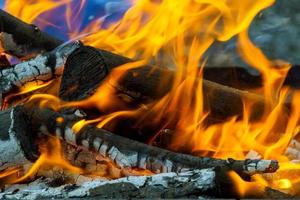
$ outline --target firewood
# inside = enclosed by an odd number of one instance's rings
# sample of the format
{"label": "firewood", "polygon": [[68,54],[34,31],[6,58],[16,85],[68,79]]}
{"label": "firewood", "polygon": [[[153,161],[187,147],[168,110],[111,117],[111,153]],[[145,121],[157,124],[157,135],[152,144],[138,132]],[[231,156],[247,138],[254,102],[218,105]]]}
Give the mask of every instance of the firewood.
{"label": "firewood", "polygon": [[52,51],[38,56],[28,61],[17,64],[11,67],[0,70],[0,94],[4,94],[12,91],[16,87],[20,87],[29,82],[34,81],[41,81],[45,82],[51,80],[55,77],[61,75],[63,71],[65,61],[68,56],[69,55],[80,46],[82,46],[80,42],[75,41],[71,43],[61,45]]}
{"label": "firewood", "polygon": [[[71,56],[68,60],[63,81],[61,88],[60,95],[64,100],[78,100],[89,96],[93,92],[112,69],[125,63],[132,62],[127,58],[102,50],[93,50],[89,47],[82,47]],[[144,67],[129,71],[121,83],[115,86],[120,90],[139,99],[144,98],[148,99],[161,97],[169,91],[171,87],[175,72],[168,70],[150,66]],[[205,99],[208,99],[206,107],[210,109],[211,113],[219,115],[221,118],[241,114],[243,110],[243,106],[242,99],[249,99],[256,104],[253,113],[259,116],[263,111],[263,100],[260,96],[237,90],[204,80],[203,82]],[[46,62],[54,59],[46,54],[48,56],[42,55],[32,60],[1,71],[0,82],[0,92],[1,94],[10,92],[15,86],[19,87],[28,81],[39,80],[48,80],[61,73],[63,66],[57,66],[58,63],[62,65],[62,62]],[[36,48],[50,50],[62,44],[62,41],[55,39],[44,33],[1,10],[0,14],[2,25],[0,30],[8,39],[7,34],[12,34],[14,40],[19,44],[26,44],[32,49]],[[165,85],[157,93],[157,88],[163,80]],[[139,77],[134,75],[139,73]],[[27,51],[24,55],[28,55]],[[69,87],[71,83],[73,87]],[[84,76],[78,74],[84,74]]]}
{"label": "firewood", "polygon": [[[0,93],[4,94],[12,91],[15,87],[19,87],[30,81],[47,81],[62,74],[63,68],[64,73],[60,90],[60,97],[67,101],[79,100],[89,97],[98,88],[104,78],[106,78],[112,70],[121,65],[133,61],[129,59],[103,50],[99,50],[91,47],[83,46],[77,42],[67,44],[63,45],[48,53],[42,54],[33,59],[16,65],[12,67],[0,70]],[[132,97],[139,102],[149,101],[160,98],[168,92],[172,86],[172,82],[176,72],[166,69],[150,66],[144,66],[136,69],[129,70],[121,80],[113,86],[119,91]],[[207,109],[217,118],[226,118],[229,116],[238,115],[243,112],[243,103],[242,99],[254,103],[253,109],[253,116],[257,117],[263,113],[264,101],[261,96],[221,85],[207,80],[203,80],[204,102]],[[67,59],[65,68],[62,66]],[[163,82],[164,86],[160,87]]]}
{"label": "firewood", "polygon": [[8,53],[12,55],[16,56],[20,58],[25,57],[30,57],[41,53],[50,51],[61,45],[62,41],[53,37],[42,31],[36,26],[31,24],[28,24],[15,17],[0,9],[0,46]]}
{"label": "firewood", "polygon": [[[156,172],[180,172],[192,169],[201,169],[219,166],[224,168],[224,170],[233,170],[243,175],[249,175],[259,173],[275,172],[278,168],[278,162],[274,160],[263,160],[259,159],[255,160],[248,159],[244,160],[236,160],[230,159],[226,160],[202,157],[197,157],[173,152],[145,144],[113,134],[105,130],[88,125],[83,127],[78,133],[72,130],[72,126],[83,116],[78,116],[78,112],[73,113],[63,114],[48,109],[44,109],[36,107],[28,109],[21,106],[17,106],[11,110],[1,112],[1,120],[5,122],[0,128],[2,136],[1,142],[2,152],[0,159],[5,166],[9,165],[18,166],[25,162],[17,156],[20,152],[27,162],[36,158],[36,143],[39,138],[38,131],[43,135],[53,135],[59,137],[70,145],[79,146],[98,153],[109,158],[122,168],[136,168],[147,169]],[[7,144],[11,145],[8,150]]]}
{"label": "firewood", "polygon": [[[231,159],[225,160],[210,158],[203,158],[177,153],[151,146],[116,135],[104,130],[89,125],[85,126],[77,133],[72,129],[76,116],[73,114],[64,115],[49,109],[43,109],[35,108],[27,111],[27,112],[31,119],[33,126],[38,127],[43,134],[54,135],[59,137],[68,143],[77,146],[81,146],[99,153],[110,158],[122,167],[134,167],[151,170],[155,172],[167,172],[174,171],[179,172],[184,170],[197,168],[199,169],[218,166],[222,166],[229,170],[234,170],[242,174],[251,174],[258,173],[273,172],[278,169],[278,162],[273,160],[251,160],[249,159],[240,161]],[[55,120],[58,118],[64,120]]]}
{"label": "firewood", "polygon": [[[82,46],[72,53],[68,58],[66,62],[60,90],[60,97],[66,101],[75,101],[84,99],[92,95],[102,82],[109,74],[113,70],[117,67],[133,61],[128,58],[124,57],[105,51],[86,46]],[[129,70],[122,79],[112,85],[116,90],[131,97],[139,102],[148,102],[154,99],[160,98],[169,92],[172,86],[174,77],[176,72],[174,71],[158,67],[146,65],[138,68]],[[230,116],[243,114],[243,100],[254,103],[252,110],[253,117],[258,117],[263,113],[264,107],[264,99],[259,95],[221,85],[204,79],[203,84],[204,103],[206,108],[214,117],[223,119]]]}
{"label": "firewood", "polygon": [[[204,72],[203,77],[208,80],[224,85],[235,88],[243,90],[249,90],[254,89],[261,88],[263,84],[262,76],[259,72],[252,69],[250,70],[244,67],[234,66],[220,66],[222,67],[206,66],[203,71]],[[290,87],[297,90],[300,86],[300,70],[299,65],[292,65],[288,72],[283,85],[284,86]]]}

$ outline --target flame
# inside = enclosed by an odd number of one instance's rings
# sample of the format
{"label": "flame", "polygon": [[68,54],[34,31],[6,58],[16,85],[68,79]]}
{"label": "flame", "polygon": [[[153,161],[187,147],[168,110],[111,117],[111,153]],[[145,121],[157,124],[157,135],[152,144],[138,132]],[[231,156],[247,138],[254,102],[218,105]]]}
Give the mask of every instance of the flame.
{"label": "flame", "polygon": [[52,0],[45,0],[41,1],[37,0],[6,0],[5,2],[4,9],[10,13],[11,14],[28,23],[33,23],[41,14],[54,9],[58,7],[66,4],[72,2],[69,0],[54,1]]}
{"label": "flame", "polygon": [[[41,106],[47,106],[56,110],[70,106],[85,108],[96,108],[101,112],[101,116],[93,119],[79,121],[72,127],[76,133],[87,124],[95,124],[102,128],[122,118],[135,118],[137,127],[155,127],[159,130],[171,126],[175,131],[170,149],[181,151],[185,151],[201,156],[210,156],[218,158],[227,158],[244,159],[249,151],[254,151],[266,159],[277,159],[282,163],[280,171],[299,170],[299,164],[289,165],[290,159],[284,154],[291,141],[297,136],[299,130],[300,107],[297,103],[300,93],[281,86],[290,67],[287,62],[268,59],[261,50],[252,43],[248,35],[249,27],[255,16],[263,10],[274,4],[275,0],[216,0],[212,1],[204,0],[187,0],[183,1],[165,0],[132,0],[132,6],[119,21],[113,22],[107,27],[103,26],[104,18],[100,18],[93,21],[82,30],[78,28],[72,28],[72,16],[78,16],[86,1],[80,1],[77,11],[73,10],[68,1],[56,1],[52,0],[40,1],[20,1],[6,0],[6,10],[26,21],[31,23],[43,13],[63,5],[67,5],[65,16],[68,29],[74,29],[69,32],[70,38],[81,38],[85,44],[115,52],[125,56],[139,60],[119,67],[113,70],[104,82],[92,96],[82,101],[76,102],[64,102],[54,96],[47,94],[33,95],[30,100],[38,100]],[[207,126],[205,122],[209,115],[209,110],[204,110],[202,80],[202,72],[206,62],[205,52],[215,43],[227,41],[233,37],[237,37],[238,52],[244,61],[261,72],[263,79],[262,95],[264,96],[266,106],[263,117],[258,121],[251,121],[251,102],[244,102],[244,112],[242,117],[235,116],[223,122]],[[176,74],[172,87],[168,93],[160,99],[145,105],[140,103],[136,108],[130,109],[124,99],[119,98],[115,86],[128,70],[134,69],[142,66],[147,62],[158,63],[163,62],[176,69]],[[257,180],[264,187],[268,185],[282,189],[291,188],[298,180],[288,175],[275,181],[267,181],[260,177],[253,183],[245,183],[236,174],[230,173],[239,192],[243,196],[254,189],[261,191],[261,187],[256,187]],[[285,103],[291,99],[290,112],[286,111]],[[37,166],[44,162],[42,155],[41,160]]]}
{"label": "flame", "polygon": [[21,177],[14,181],[15,183],[24,181],[34,176],[38,171],[39,170],[43,168],[47,168],[50,166],[55,166],[63,168],[76,173],[83,173],[83,170],[77,167],[72,166],[71,164],[67,162],[62,153],[62,147],[58,138],[49,138],[45,144],[41,144],[40,147],[40,152],[41,154],[37,160],[28,171],[25,175]]}
{"label": "flame", "polygon": [[236,191],[240,197],[244,197],[248,195],[256,195],[259,193],[263,193],[263,190],[264,192],[266,186],[268,185],[264,179],[262,179],[258,176],[256,176],[255,180],[252,182],[248,182],[244,180],[236,173],[232,171],[228,173],[228,175],[232,180],[234,183],[236,190]]}

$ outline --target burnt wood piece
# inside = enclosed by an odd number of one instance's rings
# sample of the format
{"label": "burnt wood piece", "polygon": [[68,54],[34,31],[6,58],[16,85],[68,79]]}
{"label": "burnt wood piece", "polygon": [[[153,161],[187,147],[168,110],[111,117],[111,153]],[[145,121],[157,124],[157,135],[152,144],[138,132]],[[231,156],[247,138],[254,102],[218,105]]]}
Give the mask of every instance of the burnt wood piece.
{"label": "burnt wood piece", "polygon": [[38,153],[36,146],[34,145],[33,138],[31,134],[30,129],[29,119],[26,114],[24,107],[18,106],[11,109],[1,112],[0,113],[0,170],[7,169],[5,168],[20,166],[36,159],[37,151]]}
{"label": "burnt wood piece", "polygon": [[[261,87],[262,87],[262,78],[259,72],[252,69],[251,70],[244,67],[233,66],[213,67],[208,66],[204,68],[204,73],[203,77],[208,80],[224,85],[235,88],[243,90],[251,89],[255,89]],[[283,85],[286,86],[297,89],[300,88],[300,65],[293,65],[288,72]]]}
{"label": "burnt wood piece", "polygon": [[40,55],[30,60],[20,63],[8,68],[0,69],[0,94],[5,94],[11,92],[14,88],[18,88],[29,82],[34,81],[41,81],[46,82],[53,79],[53,78],[62,74],[65,62],[68,56],[75,50],[81,46],[81,43],[77,41],[65,44],[58,47],[52,51]]}
{"label": "burnt wood piece", "polygon": [[113,134],[105,130],[88,125],[85,126],[77,132],[71,128],[78,120],[78,115],[70,113],[63,114],[47,109],[42,109],[34,107],[36,108],[28,109],[27,113],[31,120],[33,127],[46,135],[55,135],[71,145],[80,146],[99,153],[100,154],[108,157],[118,165],[125,168],[138,168],[147,169],[156,172],[179,172],[192,169],[200,169],[220,166],[227,170],[233,170],[242,175],[249,175],[257,173],[262,173],[275,172],[278,168],[278,162],[274,160],[253,160],[249,159],[243,160],[235,160],[231,159],[225,160],[203,157],[197,157],[173,152],[156,147],[148,145]]}
{"label": "burnt wood piece", "polygon": [[25,57],[29,57],[30,55],[34,55],[50,51],[61,45],[63,42],[57,38],[53,37],[42,31],[36,26],[32,24],[28,24],[0,9],[0,46],[8,53],[12,55],[16,56],[20,58]]}
{"label": "burnt wood piece", "polygon": [[[128,58],[105,51],[86,46],[82,46],[72,53],[68,58],[65,65],[60,91],[60,98],[66,101],[76,101],[81,100],[90,96],[94,93],[104,79],[117,67],[133,61]],[[126,94],[139,102],[148,102],[152,100],[160,98],[166,94],[171,90],[174,77],[176,72],[168,69],[145,65],[138,68],[129,70],[119,81],[110,83],[118,92]],[[223,119],[235,115],[239,115],[243,113],[243,104],[242,99],[247,100],[254,103],[253,109],[253,116],[257,117],[263,113],[264,101],[261,96],[245,91],[243,91],[218,84],[204,79],[203,84],[204,103],[207,110],[210,110],[212,115],[216,118]],[[201,79],[196,80],[200,81]]]}

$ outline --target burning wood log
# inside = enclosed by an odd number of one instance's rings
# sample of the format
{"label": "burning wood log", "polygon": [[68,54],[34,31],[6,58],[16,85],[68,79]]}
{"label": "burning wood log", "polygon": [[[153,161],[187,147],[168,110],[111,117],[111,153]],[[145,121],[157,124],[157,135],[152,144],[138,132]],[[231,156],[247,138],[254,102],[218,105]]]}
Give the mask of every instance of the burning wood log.
{"label": "burning wood log", "polygon": [[[55,135],[72,145],[79,146],[95,151],[104,156],[107,156],[119,166],[125,168],[136,168],[147,169],[156,172],[181,172],[193,169],[201,169],[219,166],[224,168],[224,170],[233,170],[243,175],[248,174],[275,172],[278,168],[278,162],[273,160],[235,160],[231,159],[225,160],[210,158],[203,158],[177,153],[151,146],[135,141],[116,135],[102,129],[87,125],[77,132],[71,128],[81,115],[78,115],[78,112],[71,114],[61,114],[48,109],[42,109],[36,108],[28,110],[21,106],[18,106],[10,111],[6,111],[1,114],[2,119],[11,117],[12,124],[10,128],[6,125],[1,126],[1,132],[6,139],[3,139],[4,144],[14,142],[16,134],[11,127],[22,127],[22,130],[18,133],[23,134],[19,137],[28,137],[29,133],[33,134],[38,131],[45,135]],[[34,144],[33,140],[19,139],[14,148],[10,154],[3,158],[5,163],[15,164],[14,156],[21,150],[28,153],[22,153],[28,161],[33,158],[34,153],[30,153]],[[26,117],[21,117],[13,113],[26,113]],[[29,138],[37,139],[37,134],[35,134]],[[19,164],[22,163],[21,160],[17,160]],[[8,150],[3,148],[3,152]]]}
{"label": "burning wood log", "polygon": [[62,44],[62,41],[50,36],[46,33],[41,31],[36,25],[28,24],[0,9],[0,45],[5,52],[20,58],[27,57],[27,58],[41,53],[50,51]]}
{"label": "burning wood log", "polygon": [[[98,50],[91,47],[82,46],[78,41],[60,46],[51,52],[40,55],[33,59],[16,65],[10,68],[6,68],[0,71],[0,93],[4,94],[12,91],[15,87],[19,87],[31,81],[47,81],[52,79],[56,76],[61,75],[64,68],[63,66],[66,60],[67,60],[60,91],[60,97],[64,100],[70,101],[83,99],[91,95],[99,86],[104,78],[115,68],[126,63],[133,62],[129,59],[103,50]],[[135,69],[129,70],[121,81],[112,86],[119,91],[128,95],[141,102],[156,99],[163,96],[171,89],[173,80],[175,75],[174,71],[151,66],[145,66]],[[225,118],[229,116],[238,115],[243,112],[243,100],[248,100],[254,103],[253,112],[253,116],[260,116],[263,111],[264,102],[261,96],[221,85],[207,80],[203,80],[204,98],[205,105],[216,118]],[[160,86],[164,82],[164,87]]]}
{"label": "burning wood log", "polygon": [[[208,66],[204,68],[204,72],[203,77],[208,80],[227,86],[236,88],[241,90],[254,89],[262,87],[263,83],[261,74],[257,71],[252,72],[244,67],[233,66],[213,67]],[[285,79],[283,85],[290,87],[297,90],[300,86],[300,81],[299,77],[300,73],[300,65],[293,65],[289,70]]]}
{"label": "burning wood log", "polygon": [[[103,50],[99,50],[92,47],[82,46],[72,53],[67,59],[60,89],[60,97],[64,100],[68,101],[81,100],[92,95],[99,86],[104,78],[113,70],[119,66],[132,62],[130,59]],[[127,71],[122,79],[115,83],[113,83],[113,87],[122,94],[123,92],[139,102],[145,102],[160,98],[169,92],[172,87],[174,77],[176,72],[167,69],[151,66],[141,66],[141,67]],[[244,100],[254,103],[252,110],[253,110],[253,117],[258,117],[263,113],[264,107],[264,101],[262,97],[258,95],[244,91],[239,90],[218,84],[204,79],[203,82],[203,90],[205,107],[210,111],[214,117],[223,119],[230,116],[243,114],[243,100]],[[83,76],[80,74],[86,74]]]}
{"label": "burning wood log", "polygon": [[62,75],[63,70],[65,61],[70,54],[80,46],[81,46],[80,42],[74,41],[76,42],[69,43],[58,47],[54,50],[48,53],[42,54],[31,60],[17,64],[14,66],[0,70],[0,93],[3,94],[7,93],[11,91],[16,87],[20,87],[25,84],[32,81],[41,81],[45,82],[51,80],[56,76]]}

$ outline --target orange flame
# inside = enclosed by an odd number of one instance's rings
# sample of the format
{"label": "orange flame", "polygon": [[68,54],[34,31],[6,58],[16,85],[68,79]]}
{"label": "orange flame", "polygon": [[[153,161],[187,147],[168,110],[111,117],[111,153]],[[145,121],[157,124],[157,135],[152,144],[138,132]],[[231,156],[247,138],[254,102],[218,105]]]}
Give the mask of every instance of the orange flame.
{"label": "orange flame", "polygon": [[64,156],[62,154],[62,149],[59,138],[49,138],[46,143],[41,145],[40,147],[40,151],[41,155],[38,159],[28,171],[25,175],[15,180],[15,183],[23,181],[28,179],[35,175],[39,169],[51,166],[56,166],[78,173],[82,173],[83,171],[79,168],[73,166],[65,160]]}

